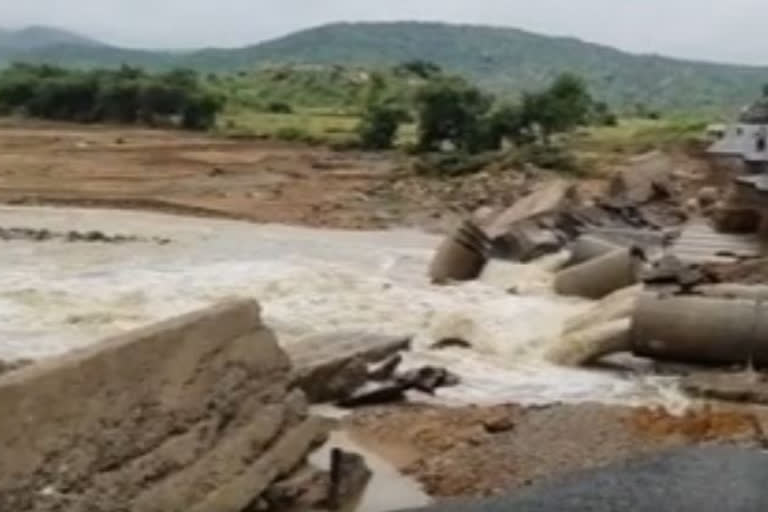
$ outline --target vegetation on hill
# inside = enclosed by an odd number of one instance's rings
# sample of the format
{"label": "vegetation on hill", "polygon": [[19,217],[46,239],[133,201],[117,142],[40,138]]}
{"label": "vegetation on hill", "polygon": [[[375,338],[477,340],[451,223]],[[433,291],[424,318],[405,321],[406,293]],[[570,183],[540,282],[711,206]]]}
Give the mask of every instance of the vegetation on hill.
{"label": "vegetation on hill", "polygon": [[41,66],[18,64],[0,72],[0,111],[46,119],[83,122],[116,122],[129,124],[168,125],[197,130],[207,129],[213,126],[221,104],[216,96],[202,87],[195,72],[177,71],[152,76],[141,69],[126,67],[116,70],[69,70],[45,65]]}
{"label": "vegetation on hill", "polygon": [[0,62],[18,59],[63,65],[92,66],[118,66],[124,63],[158,69],[181,67],[220,72],[281,67],[288,64],[324,65],[325,73],[333,73],[338,65],[373,69],[416,60],[433,62],[451,73],[457,73],[500,95],[516,98],[524,91],[544,88],[563,72],[571,72],[584,78],[597,98],[626,113],[668,110],[729,113],[749,102],[755,92],[768,78],[768,68],[696,62],[650,55],[637,55],[571,38],[549,37],[515,29],[480,26],[464,26],[430,23],[401,22],[333,24],[298,32],[279,39],[244,48],[204,50],[182,54],[121,49],[106,46],[78,45],[71,42],[17,51],[4,50],[0,40]]}

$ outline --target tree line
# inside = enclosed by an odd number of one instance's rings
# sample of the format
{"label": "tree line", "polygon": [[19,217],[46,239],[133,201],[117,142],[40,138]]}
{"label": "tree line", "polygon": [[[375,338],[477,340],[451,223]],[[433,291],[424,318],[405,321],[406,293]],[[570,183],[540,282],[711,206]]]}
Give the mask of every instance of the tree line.
{"label": "tree line", "polygon": [[48,65],[15,64],[0,72],[0,112],[54,120],[81,122],[110,122],[156,126],[173,126],[193,130],[204,130],[212,127],[223,104],[221,100],[203,87],[196,72],[189,70],[179,70],[152,75],[141,69],[125,66],[116,70],[99,69],[93,70],[66,69]]}
{"label": "tree line", "polygon": [[401,65],[400,69],[415,70],[431,79],[416,93],[411,105],[405,105],[396,98],[387,98],[370,101],[365,107],[359,129],[361,144],[368,149],[387,149],[392,147],[399,125],[415,117],[418,124],[418,143],[416,149],[422,152],[439,151],[447,145],[455,150],[471,153],[500,149],[506,140],[517,145],[549,144],[553,135],[566,132],[578,126],[594,124],[614,124],[618,121],[606,104],[595,100],[582,79],[575,75],[566,73],[557,77],[549,87],[539,91],[525,92],[517,103],[498,103],[494,97],[460,77],[443,74],[437,67],[418,61],[408,65]]}

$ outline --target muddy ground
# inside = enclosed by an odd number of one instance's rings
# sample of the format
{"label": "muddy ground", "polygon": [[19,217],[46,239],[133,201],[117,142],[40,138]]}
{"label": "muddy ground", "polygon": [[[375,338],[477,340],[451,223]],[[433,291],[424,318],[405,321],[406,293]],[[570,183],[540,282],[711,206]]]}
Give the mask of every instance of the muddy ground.
{"label": "muddy ground", "polygon": [[[397,154],[334,151],[326,148],[255,139],[238,140],[184,132],[120,127],[79,125],[0,119],[0,202],[15,204],[38,204],[146,209],[190,215],[218,216],[261,222],[275,222],[320,227],[371,229],[407,225],[442,231],[450,229],[458,219],[484,206],[499,212],[543,181],[564,175],[529,167],[509,167],[498,161],[477,174],[452,178],[414,173],[414,160]],[[591,177],[565,175],[577,183],[582,196],[600,195],[607,190],[610,173],[602,170]],[[675,171],[687,177],[701,175],[702,164],[684,155],[677,155]]]}
{"label": "muddy ground", "polygon": [[35,122],[0,122],[0,201],[15,204],[43,204],[150,209],[183,214],[212,215],[262,222],[278,222],[323,227],[331,226],[345,228],[381,227],[389,224],[391,215],[384,202],[373,197],[369,192],[391,177],[392,162],[385,158],[357,153],[335,153],[325,149],[254,140],[240,141],[179,132],[115,127],[94,127]]}
{"label": "muddy ground", "polygon": [[421,482],[428,493],[439,500],[469,496],[477,497],[509,494],[515,490],[540,483],[558,475],[605,466],[620,461],[690,445],[731,443],[748,446],[764,446],[768,412],[763,408],[716,409],[709,406],[677,416],[661,410],[588,404],[524,408],[516,405],[446,409],[416,406],[371,410],[355,415],[345,421],[350,435],[365,445],[373,447],[391,460],[403,471]]}

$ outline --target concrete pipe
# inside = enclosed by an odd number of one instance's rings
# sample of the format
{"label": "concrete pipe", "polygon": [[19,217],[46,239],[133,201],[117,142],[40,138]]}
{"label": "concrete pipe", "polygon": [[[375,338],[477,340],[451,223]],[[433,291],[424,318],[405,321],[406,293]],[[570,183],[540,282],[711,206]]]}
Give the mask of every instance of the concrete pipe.
{"label": "concrete pipe", "polygon": [[600,299],[615,291],[637,283],[637,277],[638,263],[629,249],[620,249],[578,265],[566,269],[558,273],[555,279],[555,291],[561,295],[578,296],[594,299]]}
{"label": "concrete pipe", "polygon": [[470,221],[464,221],[460,227],[452,234],[448,236],[437,250],[430,266],[429,273],[433,283],[443,283],[451,281],[463,281],[475,279],[480,275],[487,261],[487,255],[490,249],[491,242],[482,230]]}
{"label": "concrete pipe", "polygon": [[571,258],[570,265],[577,265],[620,249],[620,246],[605,239],[594,235],[583,235],[574,241],[571,247]]}
{"label": "concrete pipe", "polygon": [[664,297],[646,291],[640,298],[632,320],[631,342],[633,352],[637,355],[666,360],[708,364],[741,364],[749,362],[762,366],[768,366],[768,303],[761,301],[738,299],[708,298],[695,296],[682,296]]}

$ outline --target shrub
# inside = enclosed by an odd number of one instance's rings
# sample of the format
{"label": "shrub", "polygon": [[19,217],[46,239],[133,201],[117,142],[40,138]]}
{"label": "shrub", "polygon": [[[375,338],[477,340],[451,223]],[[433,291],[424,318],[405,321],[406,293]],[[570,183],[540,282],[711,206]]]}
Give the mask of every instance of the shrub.
{"label": "shrub", "polygon": [[480,136],[480,119],[490,108],[493,98],[460,79],[451,78],[438,80],[429,83],[418,92],[416,99],[419,123],[419,145],[422,151],[435,151],[440,149],[443,143],[449,142],[459,150],[472,152],[477,150],[476,146]]}
{"label": "shrub", "polygon": [[267,104],[266,109],[269,113],[284,114],[290,114],[294,112],[293,108],[288,103],[278,101],[274,101]]}
{"label": "shrub", "polygon": [[357,129],[361,147],[365,149],[376,150],[392,149],[400,123],[407,119],[407,113],[397,107],[389,105],[374,104],[368,106],[363,114],[361,121]]}

